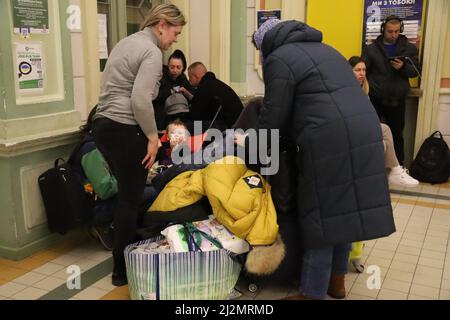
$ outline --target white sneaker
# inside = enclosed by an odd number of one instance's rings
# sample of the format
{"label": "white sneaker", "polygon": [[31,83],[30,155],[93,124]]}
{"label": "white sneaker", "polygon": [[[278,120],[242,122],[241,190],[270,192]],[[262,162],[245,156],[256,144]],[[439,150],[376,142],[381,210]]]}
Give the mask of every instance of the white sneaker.
{"label": "white sneaker", "polygon": [[400,166],[401,170],[391,170],[391,171],[388,178],[389,182],[389,184],[392,184],[407,187],[415,187],[419,185],[419,181],[410,176],[408,170]]}

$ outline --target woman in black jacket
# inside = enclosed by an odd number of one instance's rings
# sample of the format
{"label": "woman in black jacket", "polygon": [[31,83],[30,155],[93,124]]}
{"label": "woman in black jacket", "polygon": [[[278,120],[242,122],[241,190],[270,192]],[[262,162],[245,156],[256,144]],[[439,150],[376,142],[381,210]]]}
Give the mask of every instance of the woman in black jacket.
{"label": "woman in black jacket", "polygon": [[298,230],[304,252],[302,268],[300,295],[293,299],[324,299],[327,293],[336,298],[345,298],[344,276],[347,272],[348,255],[353,242],[386,237],[395,231],[389,192],[384,166],[384,150],[381,132],[376,112],[357,82],[346,59],[334,49],[322,43],[322,33],[299,21],[281,21],[274,19],[266,22],[255,33],[253,39],[257,49],[261,50],[265,88],[264,104],[257,124],[257,129],[280,130],[280,136],[289,137],[298,150],[295,161],[297,169],[297,206]]}
{"label": "woman in black jacket", "polygon": [[159,132],[165,129],[168,123],[165,112],[165,105],[166,99],[174,93],[180,92],[182,93],[187,91],[190,93],[194,93],[194,89],[189,82],[185,74],[187,67],[186,57],[182,51],[177,49],[173,53],[169,58],[167,66],[163,66],[163,75],[161,82],[158,96],[154,101],[156,122]]}

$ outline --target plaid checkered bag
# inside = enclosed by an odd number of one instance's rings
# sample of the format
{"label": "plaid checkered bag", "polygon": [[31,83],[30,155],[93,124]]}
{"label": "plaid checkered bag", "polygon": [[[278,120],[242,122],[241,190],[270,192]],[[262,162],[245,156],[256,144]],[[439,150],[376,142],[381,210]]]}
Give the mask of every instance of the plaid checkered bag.
{"label": "plaid checkered bag", "polygon": [[[242,268],[241,264],[235,260],[235,254],[221,248],[206,252],[198,251],[199,246],[195,246],[197,251],[178,253],[155,253],[136,250],[140,247],[164,241],[164,236],[129,245],[124,252],[125,256],[130,294],[132,300],[226,300],[236,284]],[[190,233],[201,232],[201,231],[186,227]],[[198,237],[193,235],[188,241]],[[218,241],[214,239],[215,245]]]}

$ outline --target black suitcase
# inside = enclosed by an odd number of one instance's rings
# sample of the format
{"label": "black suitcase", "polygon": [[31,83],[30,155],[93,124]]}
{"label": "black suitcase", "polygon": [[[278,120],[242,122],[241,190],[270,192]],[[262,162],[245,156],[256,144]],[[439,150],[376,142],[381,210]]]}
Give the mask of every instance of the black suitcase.
{"label": "black suitcase", "polygon": [[[92,217],[94,202],[93,196],[85,191],[80,178],[77,174],[72,171],[71,164],[72,155],[67,163],[62,159],[56,159],[54,167],[48,170],[38,177],[38,181],[48,220],[48,225],[51,232],[57,232],[63,234],[67,233],[71,229],[86,224]],[[74,154],[80,148],[77,146],[72,154]]]}

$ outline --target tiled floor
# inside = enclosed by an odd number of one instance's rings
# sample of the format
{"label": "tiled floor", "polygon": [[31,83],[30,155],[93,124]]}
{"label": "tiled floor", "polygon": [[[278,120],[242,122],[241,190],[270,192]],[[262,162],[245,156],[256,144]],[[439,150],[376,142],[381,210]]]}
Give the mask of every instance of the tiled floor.
{"label": "tiled floor", "polygon": [[[373,274],[351,272],[346,276],[347,300],[421,300],[432,299],[450,300],[450,183],[444,185],[434,186],[423,184],[413,189],[393,189],[391,195],[397,232],[388,238],[365,242],[363,261],[366,271],[371,272],[375,265],[380,272],[380,289],[369,290],[368,284],[375,284]],[[84,237],[66,238],[63,243],[34,255],[21,261],[11,261],[0,258],[0,300],[70,299],[75,300],[129,300],[128,286],[117,288],[111,285],[111,276],[110,272],[112,264],[110,252],[104,251],[99,244]],[[261,283],[258,291],[254,293],[247,291],[247,284],[242,281],[237,286],[244,294],[238,299],[249,300],[267,300],[278,299],[298,293],[295,285],[281,286],[269,283]],[[67,268],[73,265],[78,266],[82,273],[81,290],[68,290],[66,281],[71,275]]]}

